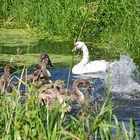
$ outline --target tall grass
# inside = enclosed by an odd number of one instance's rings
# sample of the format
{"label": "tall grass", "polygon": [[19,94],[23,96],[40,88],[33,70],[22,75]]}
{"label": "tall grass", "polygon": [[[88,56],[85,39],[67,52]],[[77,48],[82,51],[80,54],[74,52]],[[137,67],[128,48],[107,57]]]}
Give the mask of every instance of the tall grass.
{"label": "tall grass", "polygon": [[56,35],[60,35],[69,38],[73,36],[77,36],[79,34],[80,30],[83,25],[83,21],[85,20],[86,14],[88,10],[87,3],[91,1],[91,0],[86,1],[84,0],[77,1],[65,0],[41,0],[37,1],[33,0],[29,1],[30,0],[26,0],[23,2],[19,0],[15,0],[17,1],[3,1],[1,7],[2,7],[1,11],[3,14],[2,19],[6,22],[10,17],[14,17],[15,26],[18,27],[37,27],[43,31],[47,32],[47,34],[52,35],[50,34]]}
{"label": "tall grass", "polygon": [[30,87],[31,94],[26,96],[26,100],[23,105],[19,99],[18,101],[17,93],[12,93],[12,95],[8,101],[6,95],[1,96],[2,101],[1,110],[0,125],[1,129],[0,135],[1,139],[46,139],[48,140],[61,139],[61,138],[63,134],[62,130],[63,130],[62,124],[64,123],[64,118],[61,111],[60,110],[61,104],[50,111],[47,105],[45,106],[40,106],[38,103],[36,90],[32,87]]}
{"label": "tall grass", "polygon": [[105,44],[113,49],[113,47],[114,47],[118,48],[119,52],[124,53],[129,53],[133,58],[138,60],[139,56],[139,51],[140,45],[139,47],[140,41],[140,34],[139,30],[140,30],[139,24],[140,14],[140,2],[137,0],[131,1],[133,0],[114,0],[116,1],[106,0],[108,1],[102,0],[104,1],[100,1],[99,7],[97,13],[96,11],[98,22],[97,21],[98,30],[97,35],[99,31],[100,32],[99,35],[102,43],[100,44]]}
{"label": "tall grass", "polygon": [[[65,108],[62,103],[55,106],[51,107],[47,104],[41,105],[38,99],[38,90],[32,85],[26,85],[29,93],[25,93],[25,95],[21,98],[19,93],[19,89],[15,89],[12,93],[1,93],[0,98],[0,139],[22,139],[57,140],[75,139],[76,140],[89,140],[96,139],[94,140],[103,139],[109,140],[112,139],[124,139],[128,140],[133,139],[139,140],[139,135],[137,129],[140,124],[136,124],[134,119],[130,119],[130,129],[126,128],[124,122],[120,123],[115,115],[112,114],[114,106],[110,103],[110,94],[109,90],[106,100],[100,107],[100,111],[99,109],[97,114],[95,111],[96,105],[92,105],[91,103],[87,103],[82,105],[83,106],[79,113],[75,116],[69,113],[65,112]],[[115,130],[114,134],[112,130]],[[21,83],[17,86],[19,87]]]}
{"label": "tall grass", "polygon": [[115,1],[107,0],[80,0],[76,1],[72,0],[27,0],[23,1],[17,0],[12,1],[10,0],[2,0],[0,7],[0,21],[1,27],[12,28],[30,28],[34,27],[43,32],[47,36],[60,36],[71,41],[76,40],[82,40],[88,42],[88,41],[93,42],[97,45],[104,47],[104,46],[110,48],[111,50],[115,49],[122,53],[129,53],[134,59],[139,60],[140,56],[140,45],[139,47],[140,41],[140,29],[139,25],[140,15],[140,4],[139,0],[113,0]]}

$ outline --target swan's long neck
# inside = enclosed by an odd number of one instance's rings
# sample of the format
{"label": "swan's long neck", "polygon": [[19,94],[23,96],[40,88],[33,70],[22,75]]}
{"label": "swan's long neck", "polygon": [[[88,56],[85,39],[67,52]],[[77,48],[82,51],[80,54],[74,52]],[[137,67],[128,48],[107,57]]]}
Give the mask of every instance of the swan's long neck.
{"label": "swan's long neck", "polygon": [[7,77],[11,76],[10,75],[10,68],[9,67],[5,67],[4,70],[4,75]]}
{"label": "swan's long neck", "polygon": [[46,67],[46,62],[44,60],[41,65],[41,68],[42,72],[45,77],[45,78],[49,79],[49,78]]}
{"label": "swan's long neck", "polygon": [[82,101],[85,99],[84,95],[83,94],[78,88],[78,86],[80,83],[75,82],[73,86],[73,93],[77,95],[79,100]]}
{"label": "swan's long neck", "polygon": [[88,63],[89,59],[89,54],[88,49],[86,45],[85,44],[82,48],[83,53],[83,57],[80,63],[78,64],[84,65]]}

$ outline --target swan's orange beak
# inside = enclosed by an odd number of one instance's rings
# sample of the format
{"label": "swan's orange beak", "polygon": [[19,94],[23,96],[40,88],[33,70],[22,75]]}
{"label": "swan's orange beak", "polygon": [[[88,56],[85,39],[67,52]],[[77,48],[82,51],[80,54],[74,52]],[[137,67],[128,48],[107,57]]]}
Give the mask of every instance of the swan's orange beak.
{"label": "swan's orange beak", "polygon": [[72,52],[75,52],[76,51],[76,47],[75,46],[72,50]]}

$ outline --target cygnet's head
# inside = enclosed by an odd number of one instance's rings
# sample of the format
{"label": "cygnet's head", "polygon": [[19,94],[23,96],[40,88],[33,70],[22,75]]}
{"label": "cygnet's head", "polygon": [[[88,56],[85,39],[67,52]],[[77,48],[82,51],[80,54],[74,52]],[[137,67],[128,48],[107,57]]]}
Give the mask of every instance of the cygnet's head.
{"label": "cygnet's head", "polygon": [[45,53],[42,53],[39,58],[39,65],[41,68],[43,64],[47,64],[52,67],[53,67],[52,63],[49,56]]}
{"label": "cygnet's head", "polygon": [[76,51],[76,49],[80,49],[86,44],[83,42],[79,41],[75,43],[74,46],[73,50],[71,51]]}

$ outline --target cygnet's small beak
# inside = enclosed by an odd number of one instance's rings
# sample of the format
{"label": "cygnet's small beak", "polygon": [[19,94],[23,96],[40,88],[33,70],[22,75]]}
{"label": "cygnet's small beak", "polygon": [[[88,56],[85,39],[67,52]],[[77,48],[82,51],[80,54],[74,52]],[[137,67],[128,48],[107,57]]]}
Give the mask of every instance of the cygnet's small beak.
{"label": "cygnet's small beak", "polygon": [[75,46],[72,50],[72,52],[75,52],[76,51],[76,47]]}
{"label": "cygnet's small beak", "polygon": [[92,86],[88,87],[88,89],[87,89],[90,94],[92,93],[92,88],[90,87]]}

